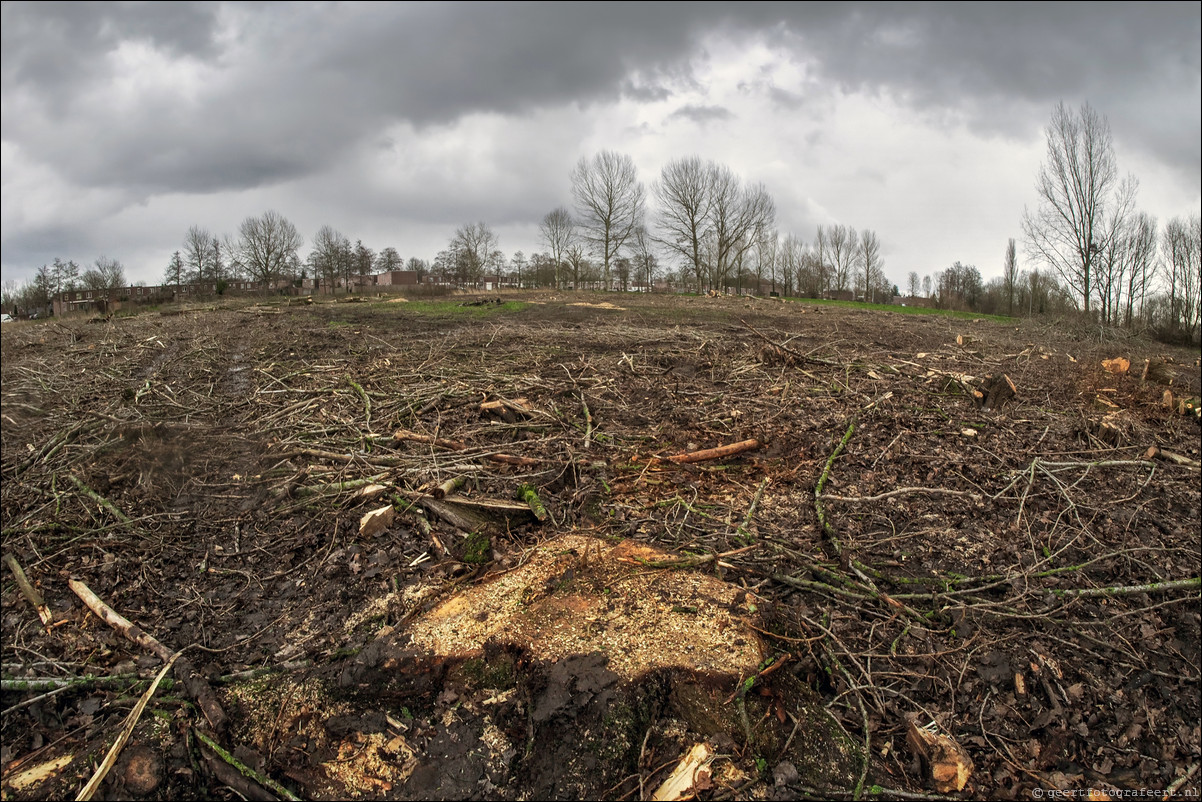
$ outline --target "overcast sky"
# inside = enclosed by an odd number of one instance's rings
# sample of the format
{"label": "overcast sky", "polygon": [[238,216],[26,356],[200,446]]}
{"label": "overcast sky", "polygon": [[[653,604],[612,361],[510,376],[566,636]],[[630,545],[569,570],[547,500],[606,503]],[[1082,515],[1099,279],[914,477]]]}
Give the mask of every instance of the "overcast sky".
{"label": "overcast sky", "polygon": [[692,155],[723,162],[748,182],[762,182],[776,199],[778,229],[812,242],[816,226],[837,223],[877,231],[888,277],[902,286],[909,270],[932,274],[958,260],[977,265],[985,277],[999,274],[1008,238],[1021,239],[1020,219],[1045,150],[1043,130],[1056,103],[1089,104],[1110,119],[1120,171],[1140,179],[1139,208],[1160,218],[1199,213],[1202,166],[1202,4],[815,4],[575,3],[394,4],[390,3],[4,3],[2,10],[2,278],[21,283],[56,256],[88,266],[101,254],[123,261],[128,282],[158,283],[190,225],[232,235],[244,218],[273,208],[294,222],[308,243],[323,223],[370,247],[431,260],[461,224],[483,220],[498,233],[504,253],[540,251],[537,222],[557,205],[570,205],[569,172],[578,159],[608,148],[632,156],[647,187],[671,159]]}

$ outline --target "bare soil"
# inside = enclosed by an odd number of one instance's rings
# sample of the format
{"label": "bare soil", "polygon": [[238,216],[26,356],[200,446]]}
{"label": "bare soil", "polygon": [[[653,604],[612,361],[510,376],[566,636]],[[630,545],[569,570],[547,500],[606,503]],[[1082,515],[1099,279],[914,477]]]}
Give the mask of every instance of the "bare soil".
{"label": "bare soil", "polygon": [[[528,294],[477,306],[369,301],[225,306],[107,320],[56,320],[4,325],[2,332],[2,549],[22,566],[55,617],[48,628],[4,568],[2,748],[4,799],[45,799],[78,794],[162,662],[94,616],[66,584],[73,578],[201,671],[230,720],[213,729],[182,684],[161,686],[95,798],[648,798],[693,744],[705,739],[718,755],[699,798],[937,798],[926,769],[906,745],[908,725],[932,726],[962,745],[974,767],[962,797],[1030,799],[1036,790],[1198,790],[1202,746],[1199,423],[1175,402],[1199,395],[1199,353],[1093,330],[746,299]],[[454,655],[415,646],[414,635],[450,598],[470,601],[565,537],[655,548],[628,565],[680,627],[750,626],[764,660],[754,669],[680,668],[688,637],[652,639],[665,656],[640,671],[596,646],[539,653],[520,625],[501,627]],[[621,605],[603,606],[619,580],[598,578],[570,560],[525,600],[553,628],[555,604],[602,635],[617,628]],[[510,502],[528,485],[545,506],[546,520],[510,515],[470,528],[430,501],[436,486],[459,477],[462,503]],[[668,457],[754,439],[759,445],[724,459],[676,463]],[[677,595],[675,582],[701,573],[737,594]],[[971,391],[1005,374],[1018,395],[984,406]],[[398,513],[383,532],[361,537],[360,516],[390,502]],[[204,734],[270,782],[248,779],[200,739]],[[88,678],[70,687],[25,689],[14,681]]]}

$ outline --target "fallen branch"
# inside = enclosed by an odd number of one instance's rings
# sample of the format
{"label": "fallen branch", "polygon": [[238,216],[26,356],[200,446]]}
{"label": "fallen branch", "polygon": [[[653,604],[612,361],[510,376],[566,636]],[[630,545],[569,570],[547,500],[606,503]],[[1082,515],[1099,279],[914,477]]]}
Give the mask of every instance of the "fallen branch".
{"label": "fallen branch", "polygon": [[[92,592],[83,582],[71,578],[68,583],[72,591],[100,618],[127,638],[166,662],[175,659],[176,655],[158,640],[116,612]],[[228,718],[206,681],[187,660],[178,659],[177,672],[183,685],[196,701],[211,726],[216,730],[220,730]]]}
{"label": "fallen branch", "polygon": [[[469,445],[458,441],[424,435],[407,430],[399,429],[393,434],[394,442],[415,442],[429,444],[452,451],[464,451],[469,450]],[[482,454],[482,458],[501,463],[527,467],[540,465],[542,461],[532,458],[520,457],[497,452]]]}
{"label": "fallen branch", "polygon": [[97,503],[103,508],[107,510],[124,523],[128,524],[132,523],[131,519],[124,514],[114,505],[108,500],[89,487],[79,479],[73,475],[69,474],[68,477],[77,488],[88,497]]}
{"label": "fallen branch", "polygon": [[548,517],[548,513],[546,509],[533,486],[525,484],[518,489],[518,498],[526,503],[535,517],[540,522],[545,522]]}
{"label": "fallen branch", "polygon": [[371,431],[371,402],[369,397],[361,385],[355,382],[349,375],[345,377],[346,382],[354,389],[364,403],[365,411],[365,429],[369,434]]}
{"label": "fallen branch", "polygon": [[11,570],[22,593],[35,609],[44,626],[48,631],[53,620],[53,616],[40,593],[31,584],[17,560],[10,553],[4,556],[5,562]]}
{"label": "fallen branch", "polygon": [[800,361],[837,367],[843,366],[833,361],[805,355],[781,343],[776,342],[760,332],[745,321],[741,319],[740,322],[755,334],[769,344],[776,348]]}
{"label": "fallen branch", "polygon": [[723,446],[691,452],[678,454],[664,458],[652,458],[649,464],[654,465],[669,462],[677,464],[689,464],[729,457],[748,451],[760,448],[762,444],[757,439],[749,439]]}
{"label": "fallen branch", "polygon": [[904,487],[873,496],[848,497],[829,494],[821,494],[820,498],[824,500],[833,500],[852,503],[863,503],[879,501],[894,496],[911,493],[920,493],[948,495],[969,497],[977,501],[981,500],[982,496],[976,493],[940,488],[912,487]]}
{"label": "fallen branch", "polygon": [[1050,592],[1060,596],[1089,597],[1104,596],[1127,595],[1143,593],[1155,593],[1172,591],[1184,589],[1195,589],[1202,588],[1202,577],[1195,577],[1189,579],[1150,583],[1128,586],[1113,586],[1097,588],[1078,589],[1074,590],[1054,589]]}
{"label": "fallen branch", "polygon": [[193,728],[193,733],[224,762],[239,772],[243,777],[247,778],[272,791],[285,799],[296,802],[300,802],[300,798],[271,778],[247,766],[222,747],[209,736],[199,729]]}
{"label": "fallen branch", "polygon": [[853,416],[843,437],[828,459],[817,483],[815,489],[815,507],[821,530],[830,542],[836,556],[841,556],[841,547],[837,536],[827,520],[822,502],[823,490],[828,479],[835,460],[842,451],[853,435],[857,422],[856,417]]}

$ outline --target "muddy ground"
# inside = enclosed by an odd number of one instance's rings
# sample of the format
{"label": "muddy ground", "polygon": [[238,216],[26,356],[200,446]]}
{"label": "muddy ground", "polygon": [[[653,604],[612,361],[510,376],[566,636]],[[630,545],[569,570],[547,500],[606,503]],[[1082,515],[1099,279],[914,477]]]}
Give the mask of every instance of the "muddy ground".
{"label": "muddy ground", "polygon": [[[3,326],[2,543],[45,599],[49,625],[3,569],[3,798],[73,797],[85,785],[163,662],[91,613],[67,584],[73,579],[194,666],[200,685],[161,684],[94,798],[648,798],[692,745],[705,741],[715,756],[698,798],[922,798],[942,795],[906,741],[911,721],[956,740],[974,767],[959,797],[1028,798],[1045,789],[1170,789],[1197,794],[1200,745],[1199,422],[1176,403],[1199,394],[1198,354],[1116,334],[1039,323],[913,315],[764,300],[536,294],[475,306],[371,301],[227,306],[105,320],[49,320]],[[415,633],[462,593],[490,588],[541,559],[557,559],[552,577],[514,603],[549,615],[569,598],[599,638],[625,627],[636,606],[663,616],[642,630],[682,627],[643,674],[600,646],[564,656],[505,626],[480,649],[416,649]],[[761,663],[709,669],[687,637],[723,617],[716,628],[747,627]],[[462,478],[450,501],[509,504],[503,517],[471,527],[430,501],[440,482]],[[588,547],[556,548],[566,535],[647,550],[597,579]],[[983,405],[972,391],[1005,375],[1018,395]],[[381,532],[360,535],[360,517],[385,504],[397,514]],[[756,440],[728,457],[676,463],[668,457]],[[537,492],[546,520],[513,512],[522,485]],[[638,604],[611,601],[623,581],[658,589]],[[208,686],[228,721],[215,723],[194,690]],[[674,584],[701,575],[724,590],[680,590]]]}

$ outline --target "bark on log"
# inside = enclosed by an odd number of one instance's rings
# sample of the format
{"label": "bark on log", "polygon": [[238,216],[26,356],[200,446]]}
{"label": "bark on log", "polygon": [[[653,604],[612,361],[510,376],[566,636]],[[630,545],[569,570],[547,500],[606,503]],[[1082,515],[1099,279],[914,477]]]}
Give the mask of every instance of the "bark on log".
{"label": "bark on log", "polygon": [[661,464],[665,462],[670,462],[678,464],[688,464],[725,458],[760,448],[762,444],[757,439],[748,439],[723,446],[678,454],[664,458],[652,458],[651,464]]}

